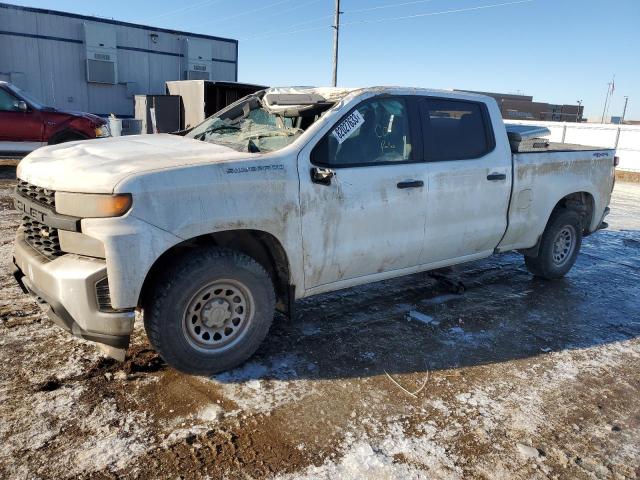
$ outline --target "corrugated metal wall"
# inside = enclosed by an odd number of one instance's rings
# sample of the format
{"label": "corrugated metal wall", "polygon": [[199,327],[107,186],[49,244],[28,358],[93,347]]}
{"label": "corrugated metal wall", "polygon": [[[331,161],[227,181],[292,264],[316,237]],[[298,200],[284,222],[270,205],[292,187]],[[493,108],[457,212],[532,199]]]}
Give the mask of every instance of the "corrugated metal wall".
{"label": "corrugated metal wall", "polygon": [[[120,116],[132,116],[134,107],[133,95],[138,94],[164,94],[164,81],[184,79],[185,66],[184,50],[185,40],[197,38],[211,42],[213,56],[211,80],[237,81],[237,41],[233,40],[178,32],[77,15],[16,6],[0,3],[0,80],[11,81],[46,104],[62,109],[85,111],[102,115],[113,113]],[[112,25],[116,32],[117,54],[117,85],[87,83],[86,70],[87,55],[84,43],[84,24],[93,22]]]}

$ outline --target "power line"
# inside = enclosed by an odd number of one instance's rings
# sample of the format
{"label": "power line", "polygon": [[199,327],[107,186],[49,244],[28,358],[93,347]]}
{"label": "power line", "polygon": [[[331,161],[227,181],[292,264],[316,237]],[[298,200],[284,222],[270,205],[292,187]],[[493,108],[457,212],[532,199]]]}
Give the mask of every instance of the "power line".
{"label": "power line", "polygon": [[[431,2],[435,0],[415,0],[398,4],[385,5],[369,8],[354,10],[343,11],[341,14],[348,13],[358,13],[394,7],[396,7]],[[334,13],[331,14],[320,16],[310,20],[287,25],[288,28],[306,25],[330,18],[334,18]],[[273,36],[283,35],[282,29],[273,29],[251,37],[244,38],[243,40],[260,39],[265,38],[272,33],[277,34]],[[299,30],[297,29],[292,31],[291,33],[296,33],[317,30],[324,27],[315,27],[308,29]],[[306,6],[313,3],[317,3],[322,0],[315,0],[305,4],[299,5],[290,9],[286,12]]]}
{"label": "power line", "polygon": [[[312,0],[307,2],[298,4],[285,10],[272,12],[274,13],[261,16],[261,18],[267,18],[287,14],[298,9],[303,8],[312,4],[318,3],[324,0]],[[302,22],[294,24],[287,25],[288,28],[298,25],[303,25],[315,22],[322,18],[327,18],[333,15],[329,15],[327,16],[317,17],[316,19],[309,21]],[[273,32],[277,32],[279,30],[272,30]],[[269,33],[268,31],[264,33]]]}
{"label": "power line", "polygon": [[222,22],[238,18],[244,16],[249,15],[263,11],[288,2],[293,0],[280,0],[273,3],[251,10],[247,11],[243,11],[237,14],[204,22],[203,24],[213,24]]}
{"label": "power line", "polygon": [[307,2],[298,4],[283,11],[278,11],[266,16],[267,17],[272,17],[277,15],[290,13],[292,11],[297,10],[301,8],[303,8],[312,4],[318,3],[324,0],[312,0]]}
{"label": "power line", "polygon": [[516,0],[518,1],[507,2],[503,3],[458,9],[436,12],[418,14],[395,17],[388,17],[377,19],[355,21],[343,23],[343,26],[357,25],[361,24],[378,23],[408,19],[417,18],[440,15],[473,11],[485,9],[494,8],[532,2],[536,0]]}
{"label": "power line", "polygon": [[[435,0],[415,0],[409,2],[399,3],[355,10],[350,10],[341,12],[342,14],[347,13],[358,13],[394,7],[398,7],[422,3],[431,2]],[[320,16],[310,20],[287,25],[288,28],[296,27],[310,24],[330,18],[334,18],[333,12],[332,14]],[[273,36],[282,35],[282,29],[273,29],[251,37],[244,38],[243,40],[248,40],[262,38],[271,38],[266,36],[272,33],[277,34]],[[283,13],[288,13],[289,11],[301,8],[310,4],[317,3],[322,0],[314,0],[291,8]],[[315,27],[309,29],[292,31],[292,33],[298,33],[300,32],[317,30],[325,27]]]}
{"label": "power line", "polygon": [[[280,31],[276,33],[243,38],[239,39],[243,41],[254,40],[258,40],[267,39],[280,36],[292,35],[293,34],[326,29],[332,28],[330,24],[324,25],[315,27],[300,29],[284,31]],[[333,17],[333,15],[330,16]]]}
{"label": "power line", "polygon": [[[310,24],[315,23],[319,21],[334,17],[334,14],[330,14],[314,18],[314,19],[287,25],[287,29],[288,28],[296,27]],[[251,37],[246,37],[241,40],[247,40],[263,38],[270,38],[269,35],[273,33],[275,37],[282,33],[282,29],[273,29]],[[297,33],[303,31],[309,31],[327,27],[324,25],[321,27],[314,27],[309,29],[295,30],[290,33]]]}
{"label": "power line", "polygon": [[185,12],[192,10],[212,4],[218,3],[223,0],[205,0],[199,2],[176,9],[154,16],[150,17],[145,20],[146,22],[151,21],[169,16],[182,14]]}
{"label": "power line", "polygon": [[[380,23],[388,21],[393,21],[416,18],[466,12],[480,10],[533,2],[536,0],[518,0],[516,1],[458,9],[426,13],[396,17],[388,17],[376,19],[356,21],[341,23],[341,27],[355,25],[370,23]],[[279,31],[274,31],[274,33],[267,32],[263,35],[244,38],[240,40],[259,40],[299,33],[314,31],[331,28],[331,24],[309,28]],[[327,15],[329,16],[319,17],[314,20],[310,20],[306,22],[301,22],[301,25],[314,22],[326,18],[333,17],[333,15]]]}
{"label": "power line", "polygon": [[434,1],[435,0],[414,0],[409,2],[397,3],[389,4],[366,8],[353,10],[348,10],[344,12],[349,14],[356,13],[360,13],[390,8],[406,6],[418,4],[427,3]]}

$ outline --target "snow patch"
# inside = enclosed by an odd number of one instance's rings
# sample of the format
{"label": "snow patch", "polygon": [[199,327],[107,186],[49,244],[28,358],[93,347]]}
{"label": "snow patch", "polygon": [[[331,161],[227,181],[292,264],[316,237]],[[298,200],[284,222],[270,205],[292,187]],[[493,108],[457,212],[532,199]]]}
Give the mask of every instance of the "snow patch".
{"label": "snow patch", "polygon": [[123,469],[138,456],[146,452],[149,448],[149,434],[144,426],[146,422],[146,414],[138,412],[122,412],[117,409],[114,399],[111,399],[102,403],[81,421],[80,427],[87,433],[85,442],[74,451],[68,451],[73,456],[68,461],[76,467],[74,473],[97,471],[105,469]]}
{"label": "snow patch", "polygon": [[317,366],[293,354],[274,356],[263,363],[255,360],[248,362],[241,367],[213,377],[212,380],[218,383],[224,396],[234,402],[242,410],[255,413],[266,413],[281,406],[298,401],[314,393],[313,381],[299,378],[306,377],[316,372]]}
{"label": "snow patch", "polygon": [[409,437],[398,422],[390,426],[388,433],[380,439],[372,439],[365,435],[361,438],[354,438],[353,434],[348,434],[342,446],[342,457],[337,460],[328,459],[319,467],[311,466],[301,472],[291,475],[276,476],[277,480],[336,479],[390,480],[400,478],[409,480],[429,478],[456,479],[462,478],[462,471],[447,454],[444,448],[434,440],[437,430],[434,426],[427,424],[422,426],[422,435],[418,437]]}

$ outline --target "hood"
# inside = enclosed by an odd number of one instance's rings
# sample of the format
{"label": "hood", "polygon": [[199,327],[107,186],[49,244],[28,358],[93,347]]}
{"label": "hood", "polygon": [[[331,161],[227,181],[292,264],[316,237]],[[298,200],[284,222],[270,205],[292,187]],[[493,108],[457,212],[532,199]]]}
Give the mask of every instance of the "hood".
{"label": "hood", "polygon": [[104,124],[108,122],[105,119],[96,115],[90,113],[78,111],[65,110],[52,107],[45,107],[42,111],[62,114],[86,119],[98,124]]}
{"label": "hood", "polygon": [[145,172],[191,165],[232,161],[249,158],[257,154],[238,152],[228,147],[168,134],[155,134],[95,139],[72,142],[40,148],[25,157],[19,164],[17,171],[18,178],[38,186],[54,190],[84,193],[112,193],[115,186],[126,177]]}

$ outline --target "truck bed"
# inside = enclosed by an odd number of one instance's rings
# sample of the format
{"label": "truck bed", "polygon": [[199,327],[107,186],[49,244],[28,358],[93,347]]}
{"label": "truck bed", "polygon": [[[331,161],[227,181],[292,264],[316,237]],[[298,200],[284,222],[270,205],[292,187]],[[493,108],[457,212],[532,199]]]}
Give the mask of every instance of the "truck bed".
{"label": "truck bed", "polygon": [[513,170],[512,199],[509,209],[509,224],[507,232],[500,246],[501,251],[515,250],[529,247],[536,244],[558,199],[575,192],[587,192],[593,209],[585,229],[591,232],[595,231],[602,220],[613,186],[615,150],[557,142],[549,142],[548,146],[513,153]]}

